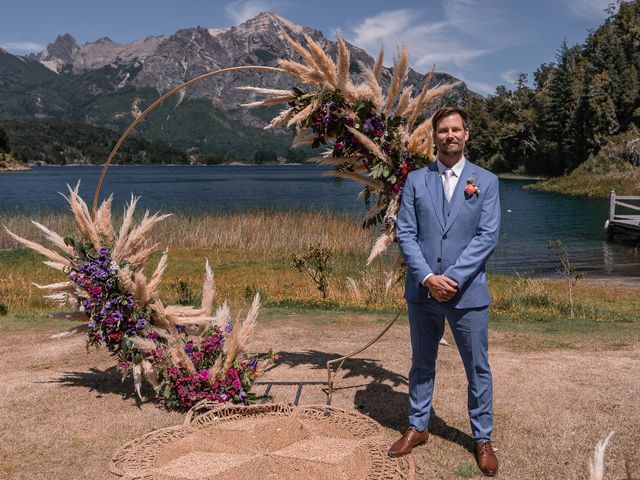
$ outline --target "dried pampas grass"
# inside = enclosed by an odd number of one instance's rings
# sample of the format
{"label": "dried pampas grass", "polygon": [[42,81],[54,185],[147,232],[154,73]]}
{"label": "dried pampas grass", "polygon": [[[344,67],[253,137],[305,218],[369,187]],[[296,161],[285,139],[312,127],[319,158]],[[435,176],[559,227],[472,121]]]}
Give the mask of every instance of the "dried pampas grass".
{"label": "dried pampas grass", "polygon": [[407,48],[405,47],[398,51],[398,56],[394,60],[393,76],[392,77],[391,82],[385,103],[383,113],[387,114],[389,113],[399,94],[407,76],[409,64],[409,54]]}
{"label": "dried pampas grass", "polygon": [[366,266],[369,266],[373,260],[387,249],[393,242],[395,238],[395,233],[393,232],[386,231],[379,236],[372,249],[366,262]]}
{"label": "dried pampas grass", "polygon": [[350,53],[345,42],[339,34],[336,35],[338,46],[338,59],[336,77],[336,86],[339,91],[344,92],[352,88],[348,88],[349,81]]}
{"label": "dried pampas grass", "polygon": [[260,306],[260,295],[256,293],[251,306],[244,321],[240,322],[240,314],[236,320],[227,347],[226,358],[222,370],[223,374],[227,372],[229,368],[233,365],[234,360],[242,353],[250,336],[256,325],[258,313]]}
{"label": "dried pampas grass", "polygon": [[111,194],[99,207],[94,217],[94,221],[97,233],[104,238],[107,245],[112,245],[115,237],[115,232],[111,220],[111,210],[113,198]]}
{"label": "dried pampas grass", "polygon": [[373,71],[375,79],[378,81],[380,79],[383,67],[384,53],[384,47],[381,47],[373,67]]}
{"label": "dried pampas grass", "polygon": [[330,176],[338,178],[342,178],[356,181],[366,186],[370,189],[374,191],[378,192],[383,190],[383,186],[379,181],[372,180],[368,177],[353,172],[345,171],[329,171],[322,174],[326,176]]}
{"label": "dried pampas grass", "polygon": [[78,181],[75,188],[72,188],[67,184],[69,195],[68,196],[61,194],[68,202],[73,213],[79,230],[83,236],[91,241],[93,245],[98,249],[101,245],[101,241],[95,225],[92,218],[87,205],[79,195],[80,181]]}
{"label": "dried pampas grass", "polygon": [[594,450],[593,456],[589,460],[588,467],[590,475],[590,480],[604,480],[604,456],[609,442],[614,433],[612,430],[605,438],[598,441]]}

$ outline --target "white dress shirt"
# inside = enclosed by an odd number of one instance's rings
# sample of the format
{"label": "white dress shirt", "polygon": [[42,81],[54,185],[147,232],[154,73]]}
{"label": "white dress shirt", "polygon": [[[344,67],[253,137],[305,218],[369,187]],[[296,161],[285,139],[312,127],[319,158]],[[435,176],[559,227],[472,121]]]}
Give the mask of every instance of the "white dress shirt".
{"label": "white dress shirt", "polygon": [[[461,175],[466,162],[464,155],[462,157],[451,169],[454,172],[449,181],[452,182],[451,189],[453,193]],[[436,163],[438,170],[438,172],[444,187],[445,177],[444,171],[450,168],[446,166],[438,159]],[[424,277],[421,283],[424,285],[427,279],[434,274],[430,273]]]}

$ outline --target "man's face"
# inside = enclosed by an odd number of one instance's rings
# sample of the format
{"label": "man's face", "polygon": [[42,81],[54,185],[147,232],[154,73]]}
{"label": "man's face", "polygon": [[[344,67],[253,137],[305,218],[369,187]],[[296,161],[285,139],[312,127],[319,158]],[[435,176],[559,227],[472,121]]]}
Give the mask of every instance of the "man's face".
{"label": "man's face", "polygon": [[462,117],[457,113],[453,113],[439,120],[437,128],[434,132],[434,142],[438,150],[439,155],[446,157],[456,157],[462,154],[464,150],[465,143],[468,138],[469,130],[465,129]]}

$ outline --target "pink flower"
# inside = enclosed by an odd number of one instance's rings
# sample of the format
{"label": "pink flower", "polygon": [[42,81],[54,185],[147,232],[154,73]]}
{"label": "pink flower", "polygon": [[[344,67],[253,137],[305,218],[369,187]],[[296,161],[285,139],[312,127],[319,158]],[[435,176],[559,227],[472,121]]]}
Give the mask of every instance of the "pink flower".
{"label": "pink flower", "polygon": [[102,289],[100,286],[94,285],[89,288],[88,291],[91,295],[95,297],[99,297],[102,293]]}
{"label": "pink flower", "polygon": [[474,196],[479,197],[480,193],[480,189],[475,184],[473,178],[469,178],[467,181],[467,185],[465,186],[464,193],[470,197],[470,196]]}

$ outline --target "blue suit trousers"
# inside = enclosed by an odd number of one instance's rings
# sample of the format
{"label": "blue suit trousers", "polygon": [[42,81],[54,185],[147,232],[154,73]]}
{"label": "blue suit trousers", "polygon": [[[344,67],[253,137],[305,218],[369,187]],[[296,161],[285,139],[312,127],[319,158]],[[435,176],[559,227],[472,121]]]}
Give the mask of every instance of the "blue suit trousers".
{"label": "blue suit trousers", "polygon": [[439,342],[444,331],[444,319],[447,318],[464,365],[468,383],[468,408],[473,441],[490,440],[493,427],[492,378],[488,355],[488,308],[458,309],[430,298],[426,303],[418,303],[408,302],[412,351],[412,365],[409,376],[409,390],[410,394],[409,417],[410,426],[419,431],[424,431],[427,427],[431,411],[435,377],[435,368]]}

